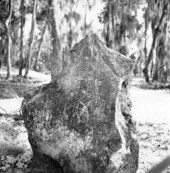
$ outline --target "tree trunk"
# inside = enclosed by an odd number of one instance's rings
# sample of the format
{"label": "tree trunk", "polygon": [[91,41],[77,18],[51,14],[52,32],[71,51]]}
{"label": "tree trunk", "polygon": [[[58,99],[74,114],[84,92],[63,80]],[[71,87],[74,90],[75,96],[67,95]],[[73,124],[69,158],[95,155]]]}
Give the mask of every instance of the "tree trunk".
{"label": "tree trunk", "polygon": [[108,19],[107,32],[106,43],[107,47],[112,48],[113,45],[111,44],[113,44],[113,40],[112,35],[113,37],[112,28],[112,12],[113,14],[112,8],[112,4],[110,0],[108,3]]}
{"label": "tree trunk", "polygon": [[153,81],[156,80],[162,83],[166,83],[167,81],[167,72],[165,59],[167,55],[167,39],[169,34],[168,25],[166,22],[163,27],[163,30],[159,40],[158,40],[156,56],[157,56],[157,60],[155,73],[153,77]]}
{"label": "tree trunk", "polygon": [[85,11],[84,24],[84,38],[86,36],[87,32],[87,5],[85,3]]}
{"label": "tree trunk", "polygon": [[49,23],[51,27],[51,34],[52,44],[51,61],[51,80],[54,81],[57,77],[60,72],[61,72],[62,68],[62,55],[60,41],[57,29],[57,25],[55,17],[56,16],[55,14],[55,10],[54,12],[55,8],[55,0],[49,0]]}
{"label": "tree trunk", "polygon": [[158,79],[158,71],[159,63],[159,59],[158,56],[156,62],[154,66],[154,71],[152,79],[152,81],[157,81]]}
{"label": "tree trunk", "polygon": [[[10,79],[12,78],[11,71],[11,44],[10,29],[10,22],[12,11],[12,7],[11,2],[12,4],[11,0],[9,0],[8,7],[8,13],[9,13],[7,18],[5,19],[6,21],[5,20],[6,35],[7,40],[6,38],[7,43],[6,41],[7,47],[7,74],[6,79]],[[5,10],[7,10],[6,8]]]}
{"label": "tree trunk", "polygon": [[112,32],[111,30],[112,34],[112,48],[114,46],[115,48],[115,32],[116,34],[115,30],[116,32],[115,25],[115,17],[114,19],[115,15],[115,11],[114,13],[115,5],[112,4],[111,9],[111,18],[112,28]]}
{"label": "tree trunk", "polygon": [[12,78],[11,69],[11,39],[9,35],[8,36],[8,42],[7,55],[7,75],[6,79],[11,79]]}
{"label": "tree trunk", "polygon": [[155,80],[160,82],[163,83],[161,82],[166,82],[164,67],[165,63],[164,65],[165,54],[166,55],[165,51],[166,47],[165,49],[166,35],[166,28],[164,32],[163,32],[161,37],[158,42],[157,49],[157,59],[155,71],[153,77],[153,81]]}
{"label": "tree trunk", "polygon": [[145,45],[144,43],[145,46],[144,47],[145,59],[145,63],[146,65],[147,55],[147,37],[148,23],[148,12],[149,14],[148,10],[148,8],[145,13],[145,32],[144,30],[145,36]]}
{"label": "tree trunk", "polygon": [[37,66],[40,55],[41,51],[41,46],[43,41],[45,30],[46,32],[47,20],[43,29],[41,37],[38,48],[36,59],[35,58],[34,70],[37,71]]}
{"label": "tree trunk", "polygon": [[145,79],[145,80],[148,84],[150,82],[149,78],[149,74],[148,71],[149,65],[153,57],[153,52],[154,52],[157,39],[159,32],[157,28],[154,32],[153,37],[153,39],[150,51],[148,57],[147,62],[146,60],[145,68],[143,70],[144,75]]}
{"label": "tree trunk", "polygon": [[71,22],[70,20],[69,29],[70,29],[68,35],[68,43],[69,49],[71,49],[73,40],[73,34]]}
{"label": "tree trunk", "polygon": [[24,20],[25,15],[24,8],[24,0],[21,0],[20,11],[21,16],[21,20],[20,31],[21,29],[20,38],[20,56],[19,71],[19,75],[22,75],[23,65],[23,34]]}
{"label": "tree trunk", "polygon": [[159,34],[162,24],[167,13],[166,10],[167,12],[167,3],[164,3],[163,9],[162,9],[163,11],[161,17],[157,26],[153,31],[153,39],[151,47],[148,58],[146,62],[145,67],[143,70],[144,78],[145,76],[145,80],[148,84],[150,82],[148,70],[150,63],[153,57],[153,51],[154,51],[157,40],[157,38]]}
{"label": "tree trunk", "polygon": [[26,64],[25,73],[24,77],[27,78],[28,77],[28,73],[30,68],[30,64],[32,47],[34,35],[35,24],[36,20],[35,22],[36,12],[36,6],[37,0],[34,0],[33,7],[32,18],[32,22],[30,34],[30,37],[28,45],[29,49],[28,48],[28,53],[26,59]]}

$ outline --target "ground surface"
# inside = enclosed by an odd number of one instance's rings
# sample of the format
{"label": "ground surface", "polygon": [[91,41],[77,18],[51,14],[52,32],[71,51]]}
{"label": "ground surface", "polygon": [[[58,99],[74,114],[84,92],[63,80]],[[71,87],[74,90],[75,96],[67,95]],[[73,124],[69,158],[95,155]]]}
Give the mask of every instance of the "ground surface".
{"label": "ground surface", "polygon": [[[147,170],[167,156],[170,155],[170,90],[166,89],[162,90],[144,89],[140,88],[144,83],[144,79],[140,78],[133,78],[132,82],[132,86],[130,90],[131,97],[132,103],[132,112],[133,116],[137,123],[138,136],[139,140],[140,149],[139,156],[139,166],[138,173],[146,173]],[[166,173],[170,173],[170,168],[163,171]]]}
{"label": "ground surface", "polygon": [[[134,78],[132,81],[132,86],[130,90],[131,98],[133,105],[132,110],[133,116],[136,121],[137,125],[138,135],[140,148],[139,159],[139,166],[138,173],[146,173],[152,166],[160,161],[165,157],[170,154],[170,110],[170,90],[166,89],[162,90],[144,89],[141,88],[144,82],[142,78]],[[29,79],[25,80],[18,77],[14,77],[14,80],[11,82],[4,80],[5,74],[6,74],[5,69],[0,69],[0,119],[5,114],[14,114],[7,117],[12,117],[19,112],[21,104],[23,98],[37,86],[50,81],[50,76],[44,74],[30,71],[29,75]],[[15,157],[11,156],[5,157],[1,157],[0,173],[1,172],[15,163],[17,167],[23,168],[26,167],[28,162],[30,158],[31,152],[29,144],[27,140],[27,134],[24,128],[22,119],[16,122],[8,118],[7,120],[11,121],[13,130],[13,131],[17,133],[11,133],[13,143],[24,146],[26,150],[26,153]],[[166,169],[164,173],[170,173],[170,169]],[[13,70],[13,74],[16,75],[18,71]]]}

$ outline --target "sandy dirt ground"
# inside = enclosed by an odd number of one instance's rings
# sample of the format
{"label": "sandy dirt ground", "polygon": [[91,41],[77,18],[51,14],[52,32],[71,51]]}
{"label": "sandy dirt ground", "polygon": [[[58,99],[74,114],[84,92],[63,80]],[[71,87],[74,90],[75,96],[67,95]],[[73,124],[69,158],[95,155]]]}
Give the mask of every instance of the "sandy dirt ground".
{"label": "sandy dirt ground", "polygon": [[[140,149],[139,152],[139,166],[138,173],[145,173],[153,166],[167,156],[170,155],[170,90],[160,90],[144,89],[140,88],[140,84],[144,83],[144,79],[138,78],[133,78],[130,93],[132,104],[132,113],[133,117],[136,121],[137,125],[138,136]],[[170,173],[170,168],[167,168],[163,173]]]}
{"label": "sandy dirt ground", "polygon": [[167,89],[163,90],[159,90],[143,89],[136,86],[140,86],[140,83],[144,82],[144,79],[140,78],[133,78],[132,83],[132,85],[130,91],[130,95],[133,106],[132,107],[132,114],[136,121],[141,122],[146,122],[159,123],[163,122],[168,123],[170,124],[170,90]]}

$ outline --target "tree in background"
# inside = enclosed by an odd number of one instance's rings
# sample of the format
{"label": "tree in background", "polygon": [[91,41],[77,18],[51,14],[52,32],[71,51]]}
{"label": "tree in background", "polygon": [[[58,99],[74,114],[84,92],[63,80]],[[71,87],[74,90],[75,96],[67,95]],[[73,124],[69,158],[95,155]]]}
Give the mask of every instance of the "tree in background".
{"label": "tree in background", "polygon": [[[150,1],[152,0],[147,0],[149,13],[147,14],[151,17],[150,21],[151,19],[152,36],[153,38],[151,48],[149,52],[149,54],[146,60],[145,67],[143,70],[146,82],[148,83],[150,82],[149,75],[149,67],[153,59],[153,54],[156,48],[157,47],[162,46],[162,43],[159,44],[158,41],[162,34],[166,34],[168,32],[164,32],[166,27],[166,24],[169,19],[168,18],[170,10],[169,0],[158,0]],[[154,74],[154,78],[152,79],[157,80],[158,78],[157,74],[158,72],[158,63],[156,62],[156,68]],[[156,54],[156,56],[158,56],[164,52],[160,53],[160,51],[159,50]],[[159,57],[155,60],[158,61],[159,61]],[[163,60],[163,56],[161,59]],[[147,17],[146,19],[148,19]],[[161,68],[163,68],[162,66]],[[163,40],[163,37],[162,38]]]}
{"label": "tree in background", "polygon": [[[54,14],[52,19],[52,10],[51,6],[48,11],[47,1],[40,1],[38,0],[31,2],[28,0],[16,1],[12,0],[14,1],[14,7],[12,10],[11,22],[12,22],[11,26],[12,50],[11,55],[12,61],[12,65],[19,68],[19,75],[23,76],[22,75],[24,67],[25,69],[25,73],[24,77],[27,78],[29,69],[32,68],[36,70],[40,70],[39,65],[47,61],[44,58],[54,57],[53,60],[57,57],[53,56],[54,55],[58,56],[60,54],[58,50],[68,50],[68,47],[71,48],[72,44],[76,42],[77,40],[82,38],[84,34],[88,33],[90,30],[90,25],[87,20],[88,12],[94,6],[94,2],[89,0],[85,1],[86,7],[85,14],[81,14],[77,12],[77,6],[81,6],[84,7],[83,4],[77,1],[67,1],[69,0],[61,1],[54,1]],[[43,45],[43,40],[47,41],[49,37],[51,34],[51,47]],[[54,20],[61,21],[57,23],[56,21],[56,27],[54,25]],[[28,26],[31,21],[31,28],[30,32]],[[52,61],[52,66],[58,62]],[[57,15],[59,11],[63,14]],[[66,24],[63,27],[62,21]],[[31,15],[33,20],[29,20]],[[52,28],[56,28],[57,27],[56,32]],[[56,44],[61,46],[53,46]],[[7,51],[5,49],[5,54],[7,54]],[[62,54],[61,57],[65,57]],[[61,61],[59,66],[61,67]],[[80,19],[82,21],[79,23]],[[62,40],[62,45],[60,44]],[[58,35],[58,38],[55,36]],[[49,53],[51,50],[51,54]],[[62,51],[63,53],[66,51]]]}
{"label": "tree in background", "polygon": [[31,29],[30,34],[30,36],[28,44],[28,49],[29,47],[28,52],[26,58],[26,64],[25,73],[24,77],[27,78],[28,76],[28,71],[29,73],[31,59],[32,47],[34,36],[35,23],[37,22],[35,21],[36,15],[36,8],[37,0],[34,0],[33,3],[32,19]]}
{"label": "tree in background", "polygon": [[39,32],[35,34],[33,45],[34,49],[32,49],[32,66],[35,71],[41,71],[43,67],[42,62],[41,54],[42,52],[44,53],[46,52],[47,54],[47,50],[48,48],[46,44],[45,50],[41,47],[43,47],[43,43],[46,31],[48,31],[48,35],[50,34],[47,27],[49,23],[48,18],[49,9],[48,8],[48,2],[44,1],[37,1],[36,21],[36,28]]}
{"label": "tree in background", "polygon": [[23,30],[24,32],[23,28],[24,30],[25,16],[25,11],[24,4],[24,0],[21,0],[20,7],[20,16],[21,14],[20,19],[21,17],[20,22],[21,22],[20,25],[20,59],[19,63],[20,61],[19,66],[19,75],[23,76],[22,75],[22,72],[24,63],[23,50],[23,39],[24,35]]}
{"label": "tree in background", "polygon": [[84,5],[83,8],[84,6],[84,26],[82,26],[82,28],[80,29],[82,29],[84,33],[83,36],[85,37],[87,33],[91,26],[91,22],[90,24],[87,23],[87,19],[88,11],[91,11],[96,4],[96,0],[85,0],[83,1]]}
{"label": "tree in background", "polygon": [[43,40],[47,25],[47,21],[46,20],[43,28],[41,37],[39,41],[39,43],[37,53],[35,57],[34,70],[37,71],[39,70],[37,69],[38,67],[37,68],[38,64],[38,61],[40,58],[41,49]]}
{"label": "tree in background", "polygon": [[163,29],[162,33],[160,33],[160,35],[158,39],[157,38],[156,54],[156,61],[155,63],[154,70],[152,78],[153,81],[158,81],[162,83],[166,82],[167,80],[167,76],[166,72],[167,74],[166,68],[165,59],[167,55],[165,54],[167,54],[167,50],[166,46],[167,42],[166,39],[168,38],[168,34],[167,34],[168,32],[167,23],[165,23],[162,29]]}
{"label": "tree in background", "polygon": [[118,50],[123,46],[126,45],[126,40],[129,39],[133,39],[135,38],[138,26],[138,21],[136,20],[136,16],[135,12],[139,1],[133,0],[122,1],[120,0],[105,0],[105,7],[103,11],[99,17],[100,22],[104,24],[103,35],[104,38],[106,42],[106,45],[111,48],[113,47]]}
{"label": "tree in background", "polygon": [[11,26],[10,21],[11,23],[12,8],[12,2],[13,1],[9,0],[9,5],[8,3],[9,13],[8,18],[6,18],[6,22],[7,34],[7,77],[5,78],[10,79],[12,78],[11,71],[11,38],[10,34]]}
{"label": "tree in background", "polygon": [[0,0],[0,37],[1,35],[0,42],[2,43],[0,43],[2,47],[1,46],[1,51],[2,57],[6,57],[7,70],[7,74],[6,78],[9,79],[11,79],[12,78],[11,73],[11,45],[10,28],[10,22],[11,18],[12,10],[11,0],[5,1],[6,0],[2,0],[1,2]]}
{"label": "tree in background", "polygon": [[74,32],[74,27],[72,23],[73,23],[73,19],[75,23],[75,24],[79,24],[78,23],[80,19],[80,14],[76,13],[78,12],[72,11],[72,5],[70,2],[70,10],[66,15],[65,13],[64,17],[66,20],[69,26],[69,31],[67,35],[69,36],[67,36],[68,40],[68,46],[69,50],[72,46],[72,45],[74,38],[75,37],[78,35],[76,34],[78,33]]}
{"label": "tree in background", "polygon": [[[81,1],[75,0],[59,0],[55,1],[51,0],[47,1],[43,0],[37,0],[33,1],[25,0],[12,0],[13,4],[10,13],[11,11],[10,19],[5,22],[1,20],[0,31],[0,47],[1,61],[7,68],[8,72],[6,76],[10,75],[10,66],[6,65],[10,64],[19,68],[19,75],[22,75],[23,68],[26,68],[24,77],[27,77],[29,69],[33,69],[37,71],[41,71],[41,69],[49,69],[54,79],[59,74],[67,60],[65,54],[66,51],[72,47],[72,45],[87,34],[91,32],[94,24],[89,17],[93,11],[92,9],[97,6],[98,1],[94,0],[85,0]],[[123,54],[136,59],[135,70],[135,75],[143,70],[146,81],[149,82],[151,77],[153,81],[166,82],[170,62],[168,59],[170,53],[168,45],[169,39],[169,33],[168,29],[169,23],[169,9],[170,4],[168,0],[117,0],[102,0],[103,10],[99,15],[99,20],[103,26],[102,34],[107,46],[116,50]],[[143,7],[143,13],[145,13],[142,23],[139,23],[138,13]],[[136,50],[130,51],[132,43]],[[10,31],[7,38],[4,33],[8,32],[8,28]],[[8,1],[1,1],[7,6],[8,6]],[[4,6],[0,12],[3,13]],[[30,31],[28,26],[32,26]],[[150,37],[152,42],[150,47]],[[80,7],[82,10],[80,13]],[[2,19],[5,15],[1,17]]]}
{"label": "tree in background", "polygon": [[77,6],[79,2],[76,0],[68,1],[70,0],[64,0],[66,1],[62,1],[60,8],[62,14],[61,23],[59,24],[60,29],[59,33],[60,32],[61,39],[63,44],[62,45],[62,49],[67,50],[71,48],[73,44],[77,41],[77,39],[80,34],[78,28],[80,26],[78,26],[82,16],[76,11]]}
{"label": "tree in background", "polygon": [[48,17],[50,29],[51,35],[52,48],[51,57],[51,79],[52,81],[56,79],[57,75],[61,72],[62,68],[62,58],[61,45],[60,40],[57,29],[58,26],[57,25],[56,19],[57,15],[56,16],[57,10],[57,5],[55,1],[56,0],[50,0],[48,1],[49,5],[49,15]]}

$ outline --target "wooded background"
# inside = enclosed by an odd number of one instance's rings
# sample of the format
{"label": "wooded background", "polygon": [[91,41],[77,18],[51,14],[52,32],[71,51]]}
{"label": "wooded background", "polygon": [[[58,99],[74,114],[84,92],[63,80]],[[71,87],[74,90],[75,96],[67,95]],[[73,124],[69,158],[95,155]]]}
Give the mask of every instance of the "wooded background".
{"label": "wooded background", "polygon": [[165,83],[169,81],[170,69],[170,14],[170,4],[169,0],[85,0],[81,1],[77,0],[32,0],[0,0],[0,66],[7,66],[7,79],[12,79],[11,67],[18,67],[18,75],[22,75],[27,79],[29,70],[32,69],[44,72],[51,71],[52,79],[60,72],[67,61],[65,54],[73,45],[75,43],[84,37],[87,33],[96,32],[106,43],[107,47],[114,49],[131,58],[135,59],[135,64],[134,75],[144,75],[146,82],[151,83],[149,82],[157,81],[161,83]]}

